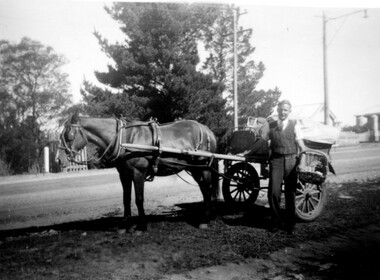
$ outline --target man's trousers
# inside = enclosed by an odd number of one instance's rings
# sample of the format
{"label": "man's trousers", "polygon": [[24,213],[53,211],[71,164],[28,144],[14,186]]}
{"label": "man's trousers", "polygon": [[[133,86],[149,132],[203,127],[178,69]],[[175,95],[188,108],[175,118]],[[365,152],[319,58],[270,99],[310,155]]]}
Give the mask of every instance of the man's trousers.
{"label": "man's trousers", "polygon": [[[277,224],[280,227],[284,226],[288,229],[292,229],[295,224],[295,194],[297,183],[297,176],[296,169],[297,159],[296,154],[288,155],[283,155],[273,154],[270,160],[270,173],[269,180],[268,199],[271,209],[273,222]],[[283,180],[285,184],[285,217],[282,213],[280,208],[282,189],[282,184]]]}

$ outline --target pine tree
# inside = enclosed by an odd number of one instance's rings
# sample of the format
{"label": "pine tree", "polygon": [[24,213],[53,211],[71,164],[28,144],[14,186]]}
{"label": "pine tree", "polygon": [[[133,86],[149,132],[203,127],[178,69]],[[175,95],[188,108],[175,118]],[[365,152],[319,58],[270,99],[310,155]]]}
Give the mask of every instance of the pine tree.
{"label": "pine tree", "polygon": [[[83,94],[86,104],[101,103],[97,109],[101,114],[108,113],[113,110],[126,116],[142,119],[156,118],[161,122],[172,121],[177,118],[190,118],[197,119],[212,127],[215,120],[203,117],[200,108],[206,106],[203,102],[211,102],[219,106],[208,106],[216,111],[219,118],[226,115],[224,109],[224,102],[219,86],[207,75],[199,73],[196,68],[199,62],[198,43],[217,15],[217,10],[214,5],[209,6],[172,3],[128,3],[118,2],[105,10],[121,25],[121,29],[127,37],[123,43],[111,44],[99,33],[95,33],[104,52],[114,61],[114,65],[108,67],[108,72],[101,73],[97,72],[96,77],[102,83],[118,91],[114,93],[103,89],[95,89],[92,85],[86,84]],[[206,93],[212,96],[208,99],[200,97]],[[195,107],[194,101],[201,106]],[[124,112],[120,109],[124,107]],[[113,101],[117,99],[118,103]]]}

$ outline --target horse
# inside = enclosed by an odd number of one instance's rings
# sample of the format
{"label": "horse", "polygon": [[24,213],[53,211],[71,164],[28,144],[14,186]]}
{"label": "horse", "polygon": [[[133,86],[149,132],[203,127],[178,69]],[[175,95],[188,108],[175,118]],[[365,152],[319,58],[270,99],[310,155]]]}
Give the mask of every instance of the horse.
{"label": "horse", "polygon": [[[130,121],[125,119],[81,117],[76,112],[65,124],[60,137],[60,148],[57,154],[57,159],[64,167],[70,161],[75,161],[75,157],[90,141],[104,151],[100,158],[104,158],[112,162],[118,171],[123,190],[124,215],[122,228],[126,231],[132,229],[133,225],[131,211],[131,190],[133,181],[135,193],[135,201],[138,211],[137,224],[134,231],[147,231],[147,223],[144,208],[144,182],[157,176],[166,176],[176,174],[183,170],[189,172],[199,186],[203,196],[204,212],[197,226],[201,229],[207,228],[210,218],[212,202],[218,196],[219,188],[219,179],[216,173],[218,162],[207,156],[193,156],[182,154],[176,154],[162,151],[161,147],[179,149],[185,151],[203,151],[215,153],[217,149],[216,137],[208,127],[193,120],[182,120],[160,125],[153,121]],[[123,148],[124,143],[146,145],[157,147],[155,151],[143,150],[135,148]]]}

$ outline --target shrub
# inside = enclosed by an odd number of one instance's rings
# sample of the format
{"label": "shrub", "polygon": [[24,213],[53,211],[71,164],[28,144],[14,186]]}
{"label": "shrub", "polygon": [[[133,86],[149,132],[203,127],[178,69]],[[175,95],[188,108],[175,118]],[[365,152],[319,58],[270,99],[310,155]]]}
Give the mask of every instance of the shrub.
{"label": "shrub", "polygon": [[11,175],[11,171],[10,164],[9,164],[1,158],[0,159],[0,176],[7,176]]}

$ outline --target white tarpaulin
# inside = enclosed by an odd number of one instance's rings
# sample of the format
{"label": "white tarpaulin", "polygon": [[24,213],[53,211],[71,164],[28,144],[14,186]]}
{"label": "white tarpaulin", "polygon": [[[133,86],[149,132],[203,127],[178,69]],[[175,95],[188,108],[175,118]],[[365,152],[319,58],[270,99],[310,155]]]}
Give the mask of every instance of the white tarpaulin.
{"label": "white tarpaulin", "polygon": [[335,144],[339,137],[340,132],[340,128],[338,128],[326,125],[319,122],[308,119],[297,119],[298,123],[303,133],[304,139],[316,142],[330,144]]}

